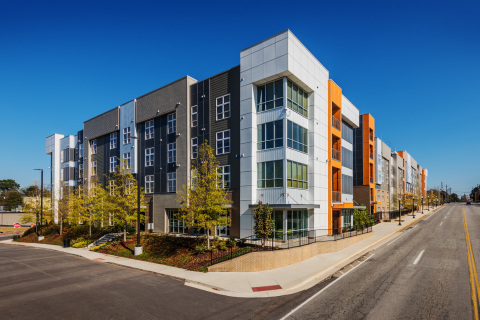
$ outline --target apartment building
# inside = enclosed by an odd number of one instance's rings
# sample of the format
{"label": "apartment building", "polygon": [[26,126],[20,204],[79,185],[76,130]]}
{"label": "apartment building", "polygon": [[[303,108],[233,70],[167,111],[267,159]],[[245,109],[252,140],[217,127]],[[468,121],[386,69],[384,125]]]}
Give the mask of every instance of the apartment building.
{"label": "apartment building", "polygon": [[376,208],[376,212],[382,212],[382,219],[389,219],[390,205],[390,189],[391,181],[390,177],[391,157],[391,148],[384,142],[379,138],[375,136],[375,188],[376,198],[377,202],[375,206]]}
{"label": "apartment building", "polygon": [[[227,197],[234,202],[225,210],[230,224],[213,230],[220,236],[246,237],[253,234],[253,211],[260,201],[267,203],[274,209],[275,236],[284,239],[305,235],[337,233],[353,225],[353,210],[360,201],[374,212],[375,200],[375,169],[374,118],[369,114],[359,115],[359,110],[349,101],[340,88],[329,76],[329,72],[303,44],[288,30],[240,51],[240,65],[199,81],[189,76],[184,77],[85,121],[76,135],[66,137],[56,134],[47,138],[47,154],[52,155],[52,183],[55,191],[65,178],[58,170],[68,166],[68,184],[74,187],[98,182],[107,187],[108,179],[122,159],[131,168],[145,191],[147,203],[145,213],[147,230],[159,233],[194,233],[202,230],[193,230],[174,216],[179,207],[175,193],[192,179],[191,165],[198,153],[198,146],[207,141],[214,150],[220,165],[219,169]],[[382,174],[389,171],[390,151],[386,148],[380,153],[386,167],[382,167]],[[367,199],[354,201],[356,187],[364,187]],[[69,160],[62,164],[61,155],[64,151],[69,154]],[[388,193],[389,185],[381,182],[379,189]],[[59,200],[60,194],[55,193],[55,199]]]}

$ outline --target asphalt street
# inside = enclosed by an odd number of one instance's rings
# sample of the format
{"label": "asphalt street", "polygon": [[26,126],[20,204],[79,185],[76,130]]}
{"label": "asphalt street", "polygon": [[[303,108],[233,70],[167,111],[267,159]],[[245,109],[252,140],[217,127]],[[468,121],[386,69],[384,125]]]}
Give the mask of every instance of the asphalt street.
{"label": "asphalt street", "polygon": [[339,272],[333,277],[305,291],[295,294],[272,298],[247,299],[222,296],[186,286],[181,281],[138,270],[101,262],[93,261],[55,251],[8,245],[0,245],[0,319],[280,319],[286,316],[291,319],[473,319],[473,307],[462,210],[464,206],[477,269],[480,269],[478,253],[480,246],[480,207],[451,204],[416,225],[401,232],[359,261]]}
{"label": "asphalt street", "polygon": [[387,243],[364,258],[364,262],[350,272],[346,271],[337,273],[338,278],[332,285],[315,295],[291,313],[287,313],[289,319],[474,319],[472,295],[471,291],[462,208],[465,208],[468,226],[477,269],[480,268],[478,253],[480,249],[480,207],[473,205],[450,204],[416,225],[401,232]]}

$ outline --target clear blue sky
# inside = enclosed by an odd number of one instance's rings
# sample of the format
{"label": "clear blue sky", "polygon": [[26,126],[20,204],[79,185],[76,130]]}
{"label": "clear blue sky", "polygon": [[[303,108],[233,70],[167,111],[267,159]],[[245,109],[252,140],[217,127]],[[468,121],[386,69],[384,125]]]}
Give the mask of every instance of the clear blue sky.
{"label": "clear blue sky", "polygon": [[184,2],[99,1],[23,1],[3,0],[0,7],[0,179],[13,178],[24,187],[40,179],[34,168],[44,168],[46,174],[45,183],[49,183],[50,157],[45,154],[45,138],[53,133],[74,134],[82,127],[83,121],[188,74],[200,80],[239,64],[240,50],[289,28],[323,64],[330,72],[330,76],[362,113],[370,113],[376,118],[376,134],[395,150],[406,150],[423,166],[429,169],[429,187],[440,185],[441,180],[452,187],[452,191],[462,194],[480,182],[479,164],[480,102],[480,2],[476,0],[466,1],[310,1],[253,1]]}

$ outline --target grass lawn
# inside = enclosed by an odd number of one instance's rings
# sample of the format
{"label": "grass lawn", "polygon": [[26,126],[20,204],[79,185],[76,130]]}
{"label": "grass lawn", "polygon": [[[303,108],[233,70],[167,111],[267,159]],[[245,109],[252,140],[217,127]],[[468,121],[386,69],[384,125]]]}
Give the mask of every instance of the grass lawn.
{"label": "grass lawn", "polygon": [[30,228],[27,227],[22,227],[18,228],[10,227],[0,227],[0,234],[11,234],[22,233]]}

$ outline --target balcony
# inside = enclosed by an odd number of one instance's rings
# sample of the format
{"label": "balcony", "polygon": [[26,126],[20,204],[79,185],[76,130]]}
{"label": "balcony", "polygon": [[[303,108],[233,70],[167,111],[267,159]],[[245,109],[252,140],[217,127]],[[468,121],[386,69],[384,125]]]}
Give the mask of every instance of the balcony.
{"label": "balcony", "polygon": [[373,141],[374,141],[373,136],[374,135],[370,134],[370,140]]}
{"label": "balcony", "polygon": [[332,202],[341,202],[341,192],[337,191],[332,191]]}
{"label": "balcony", "polygon": [[370,183],[374,184],[373,183],[373,177],[370,177]]}
{"label": "balcony", "polygon": [[339,120],[336,118],[332,116],[332,126],[338,130],[342,129],[341,128],[340,120]]}
{"label": "balcony", "polygon": [[374,202],[374,198],[372,194],[371,197],[371,202]]}
{"label": "balcony", "polygon": [[375,159],[373,157],[373,153],[370,152],[370,159],[374,160],[372,159]]}
{"label": "balcony", "polygon": [[332,159],[339,161],[340,161],[341,157],[340,155],[340,151],[335,149],[336,148],[332,148]]}

